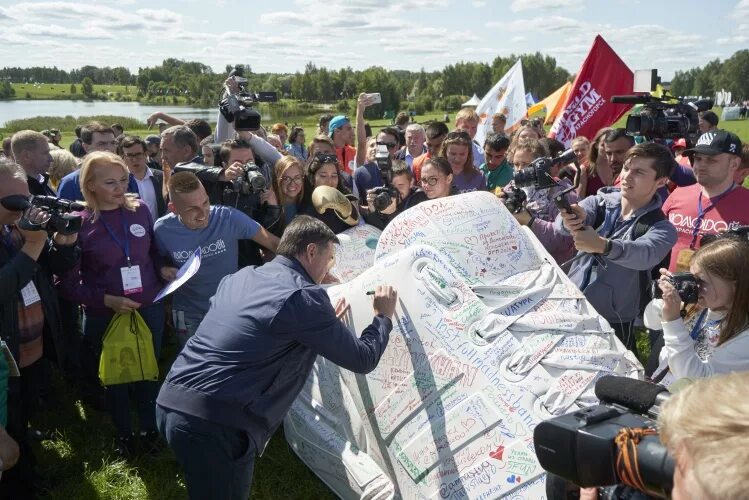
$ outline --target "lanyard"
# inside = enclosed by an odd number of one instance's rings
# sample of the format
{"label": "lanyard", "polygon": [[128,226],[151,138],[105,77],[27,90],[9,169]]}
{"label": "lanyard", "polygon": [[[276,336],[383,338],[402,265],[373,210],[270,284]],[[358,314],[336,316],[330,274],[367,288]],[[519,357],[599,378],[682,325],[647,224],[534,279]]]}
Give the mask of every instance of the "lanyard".
{"label": "lanyard", "polygon": [[125,219],[125,215],[124,210],[120,208],[124,239],[124,243],[120,241],[114,233],[111,228],[106,222],[102,216],[100,219],[103,225],[111,237],[115,242],[123,251],[126,258],[128,267],[131,267],[130,251],[130,247],[128,237],[127,225]]}
{"label": "lanyard", "polygon": [[712,203],[708,207],[703,210],[702,201],[702,193],[701,191],[698,200],[698,216],[694,223],[694,226],[692,230],[692,239],[689,248],[694,249],[701,226],[705,215],[716,206],[719,201],[736,187],[736,183],[732,183],[728,189],[722,193],[711,199]]}
{"label": "lanyard", "polygon": [[706,308],[700,314],[690,333],[690,337],[694,340],[696,340],[699,334],[702,329],[711,327],[719,323],[722,320],[713,320],[703,325],[703,321],[705,318],[708,311]]}

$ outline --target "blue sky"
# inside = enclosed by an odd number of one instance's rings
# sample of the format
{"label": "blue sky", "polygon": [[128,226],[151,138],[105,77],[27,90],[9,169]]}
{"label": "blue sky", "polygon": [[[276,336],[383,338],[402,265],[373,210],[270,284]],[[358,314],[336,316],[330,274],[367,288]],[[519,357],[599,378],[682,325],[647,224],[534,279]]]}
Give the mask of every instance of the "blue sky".
{"label": "blue sky", "polygon": [[600,32],[632,69],[657,68],[666,81],[677,70],[702,65],[716,57],[724,59],[740,49],[749,48],[749,0],[671,1],[607,0],[479,0],[288,0],[281,2],[186,0],[101,0],[97,2],[32,1],[15,2],[0,0],[0,66],[56,65],[66,70],[86,64],[137,67],[155,65],[168,57],[200,61],[222,72],[225,64],[248,63],[258,72],[292,72],[303,69],[307,60],[330,68],[351,67],[359,70],[375,64],[392,69],[433,70],[461,60],[490,62],[498,55],[540,51],[556,58],[559,65],[574,73],[578,69],[596,34]]}

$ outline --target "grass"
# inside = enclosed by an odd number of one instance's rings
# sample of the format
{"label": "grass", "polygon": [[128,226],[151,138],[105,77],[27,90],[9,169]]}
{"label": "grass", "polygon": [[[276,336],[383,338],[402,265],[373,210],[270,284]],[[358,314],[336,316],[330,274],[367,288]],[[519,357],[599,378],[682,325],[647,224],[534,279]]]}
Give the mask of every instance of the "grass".
{"label": "grass", "polygon": [[[54,500],[96,500],[101,499],[124,500],[138,499],[167,500],[188,498],[180,469],[171,451],[167,449],[152,457],[144,457],[131,462],[119,460],[114,453],[114,428],[108,415],[92,409],[81,402],[76,390],[58,376],[53,382],[54,392],[59,402],[54,408],[42,411],[34,418],[34,428],[55,431],[55,439],[43,442],[34,448],[44,481],[40,485],[42,491],[39,498]],[[334,499],[334,494],[292,453],[280,430],[274,435],[264,453],[256,462],[251,499]],[[169,352],[162,359],[162,375],[176,355],[176,346],[173,342],[163,350]]]}
{"label": "grass", "polygon": [[[76,84],[77,94],[70,94],[70,84],[42,84],[20,83],[13,83],[12,85],[15,90],[17,99],[39,99],[43,100],[62,99],[84,99],[80,83]],[[93,90],[95,94],[110,94],[115,95],[118,93],[123,97],[128,96],[133,100],[137,100],[137,85],[131,85],[127,86],[121,85],[103,85],[93,84]]]}

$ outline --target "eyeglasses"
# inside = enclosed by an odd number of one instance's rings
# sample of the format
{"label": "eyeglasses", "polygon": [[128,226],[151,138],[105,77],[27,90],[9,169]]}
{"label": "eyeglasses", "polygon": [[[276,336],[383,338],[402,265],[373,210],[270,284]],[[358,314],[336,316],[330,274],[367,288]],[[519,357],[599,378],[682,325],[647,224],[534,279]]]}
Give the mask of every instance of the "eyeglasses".
{"label": "eyeglasses", "polygon": [[126,153],[123,155],[127,158],[132,159],[142,158],[146,155],[144,153],[140,152],[136,153]]}
{"label": "eyeglasses", "polygon": [[420,181],[421,185],[427,184],[432,187],[436,185],[441,179],[441,177],[434,177],[426,178],[422,177]]}
{"label": "eyeglasses", "polygon": [[397,147],[397,143],[378,141],[377,140],[376,145],[381,145],[385,146],[389,149],[393,149],[393,148]]}
{"label": "eyeglasses", "polygon": [[318,162],[323,163],[337,163],[338,159],[336,155],[328,153],[316,153],[315,158]]}
{"label": "eyeglasses", "polygon": [[280,180],[281,180],[281,184],[286,185],[293,183],[296,184],[301,184],[303,179],[302,176],[289,177],[287,176],[282,176]]}

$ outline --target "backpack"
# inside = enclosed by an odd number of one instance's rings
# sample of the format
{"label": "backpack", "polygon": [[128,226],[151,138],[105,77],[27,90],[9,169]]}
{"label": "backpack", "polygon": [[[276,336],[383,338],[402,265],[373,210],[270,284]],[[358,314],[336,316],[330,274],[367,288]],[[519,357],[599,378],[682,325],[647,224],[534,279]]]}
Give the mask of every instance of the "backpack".
{"label": "backpack", "polygon": [[[639,272],[639,287],[640,291],[639,306],[639,315],[642,316],[645,308],[650,300],[649,291],[651,281],[659,279],[660,275],[659,268],[669,268],[671,252],[669,251],[661,262],[654,266],[650,271],[644,270]],[[657,223],[667,219],[661,208],[659,207],[643,215],[636,221],[633,233],[632,242],[647,233],[650,228]],[[597,230],[603,223],[605,219],[605,204],[598,204],[597,209],[596,218],[594,222],[593,228]]]}

